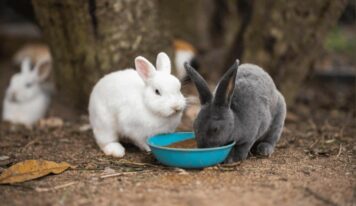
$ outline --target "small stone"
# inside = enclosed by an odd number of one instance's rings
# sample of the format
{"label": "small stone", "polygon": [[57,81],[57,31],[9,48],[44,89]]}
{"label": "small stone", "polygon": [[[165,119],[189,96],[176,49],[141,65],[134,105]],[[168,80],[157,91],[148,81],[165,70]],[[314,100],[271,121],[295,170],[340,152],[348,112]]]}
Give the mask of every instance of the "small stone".
{"label": "small stone", "polygon": [[0,156],[0,161],[2,161],[10,159],[10,157],[5,155],[4,156]]}
{"label": "small stone", "polygon": [[102,172],[105,174],[112,174],[116,172],[115,170],[109,167],[105,167],[104,171]]}
{"label": "small stone", "polygon": [[179,173],[177,174],[184,175],[188,175],[189,174],[186,170],[179,168],[177,168],[173,169]]}
{"label": "small stone", "polygon": [[46,119],[41,119],[38,124],[40,128],[55,128],[62,127],[64,124],[63,120],[61,118],[55,117],[51,117]]}
{"label": "small stone", "polygon": [[79,129],[80,132],[85,132],[91,129],[91,128],[90,124],[84,124],[80,126]]}

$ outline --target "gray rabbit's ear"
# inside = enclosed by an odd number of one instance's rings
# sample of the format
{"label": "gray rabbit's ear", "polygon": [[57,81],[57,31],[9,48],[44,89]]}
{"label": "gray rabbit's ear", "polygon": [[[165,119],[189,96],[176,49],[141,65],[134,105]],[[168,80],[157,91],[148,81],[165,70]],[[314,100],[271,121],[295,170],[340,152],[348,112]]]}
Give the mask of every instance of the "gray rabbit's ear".
{"label": "gray rabbit's ear", "polygon": [[212,98],[212,95],[208,87],[208,85],[207,83],[201,75],[192,67],[186,62],[185,61],[184,66],[186,71],[191,80],[193,81],[198,91],[200,99],[201,105],[211,102]]}
{"label": "gray rabbit's ear", "polygon": [[239,63],[239,60],[236,60],[236,61],[224,75],[219,82],[216,91],[214,99],[214,104],[220,106],[230,106],[231,102],[231,98],[232,98],[235,87],[235,83],[237,71]]}

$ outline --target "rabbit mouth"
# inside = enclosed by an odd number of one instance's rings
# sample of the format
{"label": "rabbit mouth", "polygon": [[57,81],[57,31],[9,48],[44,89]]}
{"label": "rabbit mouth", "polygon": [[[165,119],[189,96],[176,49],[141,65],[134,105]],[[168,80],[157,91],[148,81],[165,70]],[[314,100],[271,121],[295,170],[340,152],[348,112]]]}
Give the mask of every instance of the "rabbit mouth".
{"label": "rabbit mouth", "polygon": [[169,117],[173,117],[181,114],[182,112],[182,110],[174,110],[167,116]]}
{"label": "rabbit mouth", "polygon": [[8,101],[14,104],[20,105],[26,102],[24,101],[22,101],[18,99],[11,99]]}
{"label": "rabbit mouth", "polygon": [[15,95],[10,95],[12,96],[8,97],[8,101],[14,104],[27,104],[25,103],[30,102],[36,98],[36,96],[32,96],[27,98],[19,98],[19,97]]}
{"label": "rabbit mouth", "polygon": [[20,102],[16,95],[11,95],[9,99],[9,102],[19,104],[17,103],[21,103]]}
{"label": "rabbit mouth", "polygon": [[12,103],[16,103],[16,104],[20,102],[15,98],[10,98],[10,102]]}
{"label": "rabbit mouth", "polygon": [[173,118],[181,114],[182,114],[182,110],[176,111],[178,110],[172,110],[168,112],[167,111],[163,111],[159,110],[160,111],[153,111],[154,114],[161,117],[168,118]]}
{"label": "rabbit mouth", "polygon": [[162,112],[158,112],[158,115],[165,118],[173,118],[179,115],[181,113],[177,112],[171,112],[167,114],[167,113]]}

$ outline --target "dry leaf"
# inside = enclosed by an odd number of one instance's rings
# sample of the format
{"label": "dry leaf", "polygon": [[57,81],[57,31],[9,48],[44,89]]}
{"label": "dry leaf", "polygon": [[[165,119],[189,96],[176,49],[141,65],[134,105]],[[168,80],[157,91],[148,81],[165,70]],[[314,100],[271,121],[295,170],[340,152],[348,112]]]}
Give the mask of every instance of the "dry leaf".
{"label": "dry leaf", "polygon": [[38,178],[47,175],[51,173],[58,174],[62,173],[70,167],[72,167],[71,165],[65,162],[57,163],[52,161],[40,160],[26,160],[13,165],[1,173],[0,178],[0,184],[9,184],[22,182]]}

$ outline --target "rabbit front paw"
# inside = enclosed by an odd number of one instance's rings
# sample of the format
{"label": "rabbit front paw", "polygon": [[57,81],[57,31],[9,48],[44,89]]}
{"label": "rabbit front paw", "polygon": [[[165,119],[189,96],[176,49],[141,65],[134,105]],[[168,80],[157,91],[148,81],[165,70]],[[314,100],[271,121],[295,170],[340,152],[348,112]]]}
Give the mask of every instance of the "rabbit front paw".
{"label": "rabbit front paw", "polygon": [[257,145],[256,152],[257,154],[263,156],[269,156],[273,153],[274,149],[274,147],[269,143],[265,142],[261,142]]}
{"label": "rabbit front paw", "polygon": [[125,154],[125,149],[121,144],[117,142],[112,142],[114,143],[110,143],[106,145],[103,149],[104,153],[109,156],[117,157],[119,158],[124,156]]}
{"label": "rabbit front paw", "polygon": [[240,150],[234,147],[231,151],[229,155],[225,160],[224,163],[227,164],[228,164],[240,161],[246,160],[249,151],[247,150],[242,151],[240,148]]}

